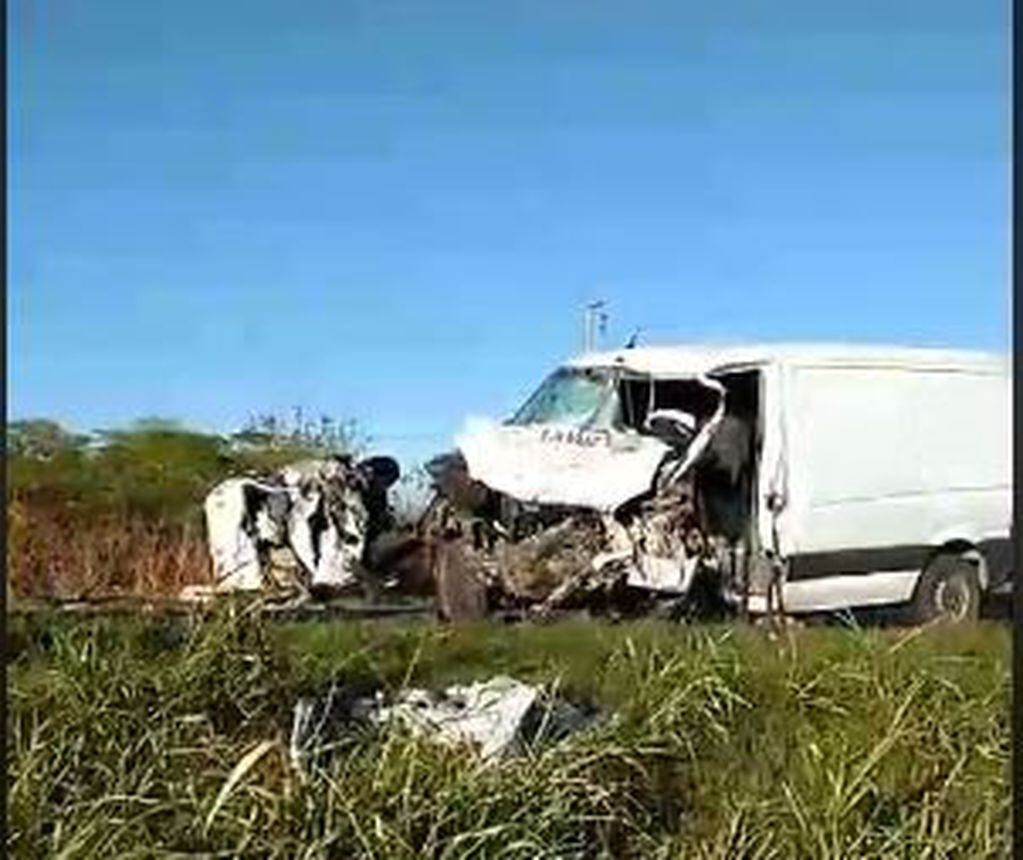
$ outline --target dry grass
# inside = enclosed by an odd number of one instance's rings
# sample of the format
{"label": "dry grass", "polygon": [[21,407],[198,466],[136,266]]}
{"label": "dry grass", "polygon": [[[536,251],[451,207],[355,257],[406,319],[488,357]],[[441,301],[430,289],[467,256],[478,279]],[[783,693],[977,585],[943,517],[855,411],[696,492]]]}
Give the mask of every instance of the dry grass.
{"label": "dry grass", "polygon": [[8,506],[7,576],[9,593],[16,598],[76,598],[127,594],[158,597],[177,594],[184,585],[210,581],[211,573],[208,553],[202,531],[194,526],[160,523],[137,516],[112,514],[80,516],[73,509],[27,505],[16,500]]}

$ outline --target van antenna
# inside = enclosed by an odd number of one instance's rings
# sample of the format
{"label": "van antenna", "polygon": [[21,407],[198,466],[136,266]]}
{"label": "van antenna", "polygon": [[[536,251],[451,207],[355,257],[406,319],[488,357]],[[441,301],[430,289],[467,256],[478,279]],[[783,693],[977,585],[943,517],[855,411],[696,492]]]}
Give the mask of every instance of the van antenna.
{"label": "van antenna", "polygon": [[583,346],[583,352],[592,352],[597,348],[598,334],[605,335],[609,315],[603,310],[607,303],[603,300],[591,301],[585,306],[584,315]]}

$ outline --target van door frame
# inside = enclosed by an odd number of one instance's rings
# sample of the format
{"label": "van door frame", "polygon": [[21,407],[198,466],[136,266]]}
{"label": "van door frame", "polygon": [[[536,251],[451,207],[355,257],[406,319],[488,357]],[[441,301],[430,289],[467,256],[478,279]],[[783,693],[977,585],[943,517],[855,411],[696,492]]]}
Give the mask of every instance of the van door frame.
{"label": "van door frame", "polygon": [[784,396],[783,369],[778,362],[759,365],[760,385],[758,425],[759,441],[755,471],[756,494],[753,515],[756,550],[759,557],[769,556],[784,559],[791,552],[792,544],[788,522],[791,518],[789,508],[787,421]]}

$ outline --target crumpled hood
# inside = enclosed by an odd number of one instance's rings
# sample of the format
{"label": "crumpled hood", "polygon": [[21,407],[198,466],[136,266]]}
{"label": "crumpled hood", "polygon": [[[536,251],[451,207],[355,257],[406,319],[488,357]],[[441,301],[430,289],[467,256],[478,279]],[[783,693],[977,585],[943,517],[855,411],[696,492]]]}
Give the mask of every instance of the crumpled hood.
{"label": "crumpled hood", "polygon": [[474,422],[454,440],[465,459],[471,478],[523,502],[585,507],[604,512],[611,512],[625,502],[649,490],[658,467],[671,448],[653,437],[604,430],[582,430],[554,425],[501,425],[490,422]]}

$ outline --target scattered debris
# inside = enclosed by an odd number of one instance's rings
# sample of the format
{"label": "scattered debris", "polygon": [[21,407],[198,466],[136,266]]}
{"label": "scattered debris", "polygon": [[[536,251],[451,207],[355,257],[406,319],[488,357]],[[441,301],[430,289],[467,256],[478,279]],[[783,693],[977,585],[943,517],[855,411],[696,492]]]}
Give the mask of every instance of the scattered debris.
{"label": "scattered debris", "polygon": [[506,753],[514,747],[526,715],[537,703],[539,688],[500,675],[488,681],[462,686],[451,686],[438,695],[416,689],[407,691],[400,695],[393,705],[383,708],[375,717],[375,722],[382,724],[392,723],[403,726],[416,735],[431,736],[448,743],[469,743],[485,758]]}
{"label": "scattered debris", "polygon": [[435,495],[420,521],[406,533],[396,528],[386,494],[399,475],[396,462],[384,456],[362,461],[341,457],[292,464],[268,476],[231,478],[214,488],[205,504],[217,591],[266,589],[293,594],[298,602],[358,590],[372,598],[384,592],[434,598],[437,614],[447,621],[470,621],[502,612],[544,617],[566,609],[680,616],[716,592],[706,581],[736,575],[750,555],[747,548],[756,392],[742,374],[733,388],[710,376],[660,378],[615,367],[568,367],[554,372],[509,422],[478,422],[457,439],[457,450],[427,464]]}
{"label": "scattered debris", "polygon": [[527,684],[507,676],[498,676],[484,682],[451,686],[439,693],[418,689],[403,690],[388,704],[380,693],[375,696],[357,696],[333,686],[321,699],[300,699],[294,707],[289,754],[298,772],[306,772],[311,760],[323,754],[344,735],[362,727],[398,727],[415,735],[451,745],[465,745],[485,759],[521,754],[529,747],[557,741],[592,724],[600,714],[595,707],[573,704],[551,694],[542,687]]}

